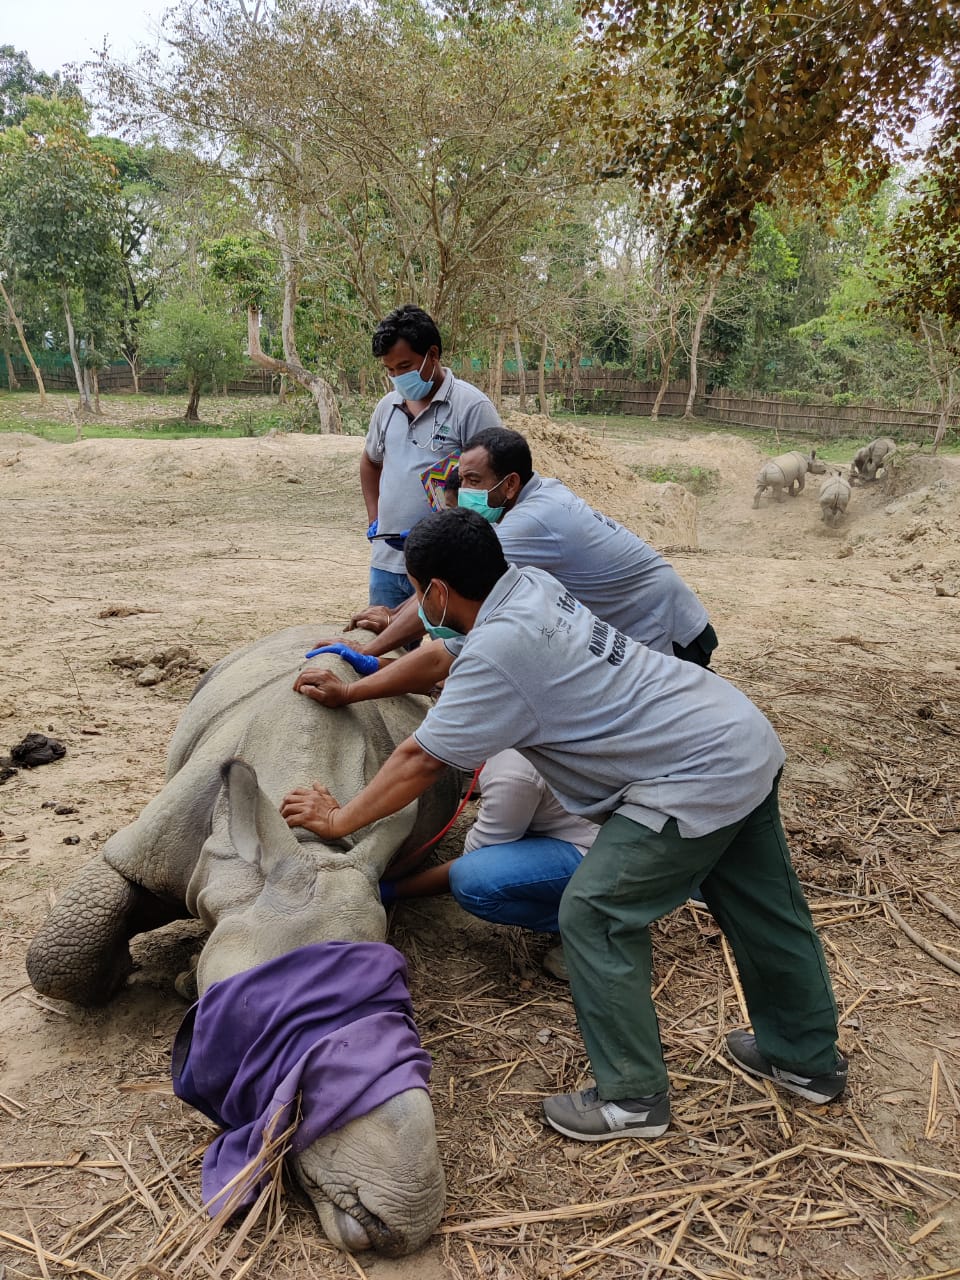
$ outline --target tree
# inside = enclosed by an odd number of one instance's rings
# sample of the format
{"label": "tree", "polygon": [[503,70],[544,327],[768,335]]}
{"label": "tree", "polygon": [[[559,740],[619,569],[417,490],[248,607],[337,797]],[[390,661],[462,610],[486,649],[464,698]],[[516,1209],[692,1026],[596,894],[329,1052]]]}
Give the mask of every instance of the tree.
{"label": "tree", "polygon": [[81,318],[94,297],[107,295],[106,281],[115,276],[119,265],[116,237],[116,182],[112,166],[94,150],[86,133],[86,110],[80,102],[29,98],[23,121],[0,134],[0,264],[37,288],[55,294],[64,314],[70,355],[83,412],[94,409],[83,375],[75,320]]}
{"label": "tree", "polygon": [[[135,67],[102,66],[103,94],[126,121],[146,121],[217,148],[235,178],[256,195],[260,229],[274,241],[283,277],[281,337],[285,373],[309,386],[324,420],[337,423],[329,381],[338,373],[337,354],[327,334],[364,335],[397,302],[414,300],[438,316],[450,347],[476,333],[492,346],[516,319],[501,305],[525,270],[525,252],[561,209],[566,195],[583,177],[575,147],[563,141],[551,102],[569,55],[570,14],[560,0],[530,6],[495,4],[440,10],[424,2],[353,7],[286,0],[275,7],[236,8],[226,0],[212,0],[204,6],[183,5],[168,22],[176,57],[167,63],[145,50]],[[320,329],[315,346],[317,368],[308,384],[297,331],[306,304]]]}
{"label": "tree", "polygon": [[880,292],[879,307],[914,334],[923,345],[931,376],[937,386],[940,415],[932,447],[937,449],[960,402],[960,210],[960,159],[956,144],[942,154],[908,186],[904,200],[891,221],[883,245],[884,255],[872,274]]}
{"label": "tree", "polygon": [[183,294],[165,299],[152,311],[143,335],[144,354],[159,359],[173,357],[184,369],[188,398],[184,421],[199,422],[198,408],[201,393],[223,384],[240,373],[243,366],[242,352],[243,332],[235,318],[225,313],[223,299],[209,304],[195,294]]}
{"label": "tree", "polygon": [[916,144],[912,133],[921,114],[936,121],[926,151],[930,158],[951,150],[960,98],[960,3],[953,0],[871,0],[850,5],[839,0],[807,0],[801,5],[770,4],[767,0],[727,0],[704,7],[698,0],[654,0],[647,4],[583,0],[583,42],[589,54],[587,69],[568,87],[567,106],[574,117],[596,123],[596,173],[631,177],[642,190],[671,202],[667,214],[673,248],[706,264],[735,255],[753,233],[754,212],[761,201],[805,205],[813,189],[821,202],[837,203],[856,186],[868,193],[887,176],[898,153]]}
{"label": "tree", "polygon": [[0,45],[0,130],[21,123],[28,110],[28,99],[33,96],[52,97],[80,100],[79,90],[72,81],[62,79],[59,72],[50,75],[34,68],[25,52],[16,50],[13,45]]}

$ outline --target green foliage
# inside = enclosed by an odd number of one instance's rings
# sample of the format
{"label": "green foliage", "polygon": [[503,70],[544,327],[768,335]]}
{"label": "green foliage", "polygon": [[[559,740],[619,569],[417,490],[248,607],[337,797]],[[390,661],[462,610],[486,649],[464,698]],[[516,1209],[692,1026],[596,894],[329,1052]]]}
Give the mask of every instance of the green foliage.
{"label": "green foliage", "polygon": [[656,0],[642,4],[585,0],[582,9],[590,65],[571,87],[567,102],[572,118],[593,120],[596,130],[596,168],[600,174],[628,174],[646,195],[659,200],[675,246],[703,263],[735,255],[753,235],[756,206],[775,195],[802,208],[814,192],[819,203],[835,206],[853,187],[885,178],[895,149],[910,146],[919,111],[938,118],[929,154],[953,150],[957,121],[950,117],[960,101],[956,52],[960,5],[954,0],[891,0],[887,3],[840,5],[834,0],[808,0],[802,5],[770,5],[767,0],[728,0],[705,7],[697,0]]}
{"label": "green foliage", "polygon": [[23,121],[0,134],[0,214],[2,218],[0,260],[16,268],[24,279],[40,284],[52,283],[63,289],[85,289],[117,269],[118,261],[114,230],[118,189],[112,165],[95,151],[85,133],[86,109],[75,101],[29,98]]}
{"label": "green foliage", "polygon": [[205,246],[213,278],[227,286],[235,302],[245,310],[249,306],[262,308],[266,297],[273,287],[277,271],[277,256],[263,236],[256,237],[242,234],[231,234],[209,242]]}
{"label": "green foliage", "polygon": [[142,340],[144,356],[165,357],[172,355],[183,368],[191,400],[187,413],[195,412],[200,393],[222,384],[241,373],[244,363],[243,355],[244,327],[220,306],[207,304],[195,295],[185,294],[167,298],[153,310]]}
{"label": "green foliage", "polygon": [[52,76],[34,68],[25,53],[9,45],[0,45],[0,131],[21,123],[28,110],[28,100],[32,97],[55,97],[80,99],[79,89],[72,81],[62,79],[59,71]]}
{"label": "green foliage", "polygon": [[654,483],[674,483],[682,486],[697,496],[702,496],[715,490],[719,484],[719,474],[715,469],[693,465],[671,464],[673,465],[631,465],[629,469],[644,479]]}

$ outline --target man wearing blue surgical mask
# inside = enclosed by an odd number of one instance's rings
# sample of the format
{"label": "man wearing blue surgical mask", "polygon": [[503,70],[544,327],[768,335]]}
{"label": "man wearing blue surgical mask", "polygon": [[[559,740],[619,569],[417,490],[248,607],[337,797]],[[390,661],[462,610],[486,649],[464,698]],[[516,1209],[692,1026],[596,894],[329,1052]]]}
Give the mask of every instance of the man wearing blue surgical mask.
{"label": "man wearing blue surgical mask", "polygon": [[360,481],[369,523],[367,534],[372,546],[369,605],[396,609],[413,592],[404,569],[401,536],[433,509],[429,493],[437,491],[430,478],[455,462],[461,452],[482,429],[501,425],[494,405],[477,387],[454,376],[442,363],[442,339],[436,324],[422,308],[407,304],[396,309],[382,320],[373,334],[372,347],[394,387],[374,409],[360,464]]}

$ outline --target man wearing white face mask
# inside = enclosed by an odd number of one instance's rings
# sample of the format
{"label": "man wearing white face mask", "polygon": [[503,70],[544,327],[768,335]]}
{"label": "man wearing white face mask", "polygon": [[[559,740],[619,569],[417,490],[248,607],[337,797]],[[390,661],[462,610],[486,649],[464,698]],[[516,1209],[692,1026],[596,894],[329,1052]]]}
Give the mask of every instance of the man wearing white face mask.
{"label": "man wearing white face mask", "polygon": [[477,387],[460,379],[441,364],[442,340],[434,320],[421,308],[408,304],[395,309],[380,322],[373,335],[372,349],[392,381],[395,389],[382,398],[373,413],[360,465],[361,488],[370,524],[367,533],[372,545],[369,604],[397,608],[413,591],[404,569],[401,536],[432,509],[428,491],[429,474],[452,465],[478,432],[501,424],[492,402]]}

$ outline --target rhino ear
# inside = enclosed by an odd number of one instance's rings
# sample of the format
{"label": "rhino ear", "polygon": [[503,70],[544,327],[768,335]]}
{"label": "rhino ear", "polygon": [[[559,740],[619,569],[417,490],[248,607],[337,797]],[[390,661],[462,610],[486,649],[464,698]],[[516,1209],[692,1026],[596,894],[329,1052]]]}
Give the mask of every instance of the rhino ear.
{"label": "rhino ear", "polygon": [[259,787],[256,771],[247,763],[237,758],[224,763],[221,771],[227,798],[229,836],[234,849],[243,860],[259,867],[264,877],[269,877],[279,864],[292,858],[300,860],[301,852],[299,844],[278,810]]}

